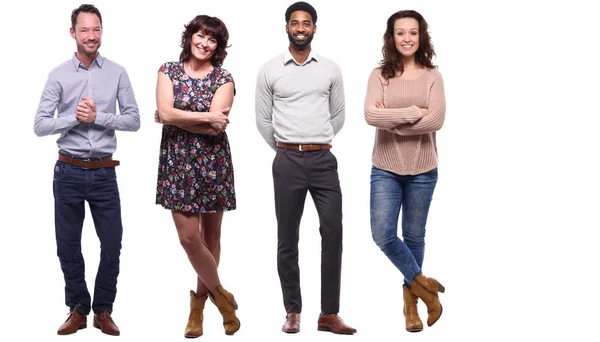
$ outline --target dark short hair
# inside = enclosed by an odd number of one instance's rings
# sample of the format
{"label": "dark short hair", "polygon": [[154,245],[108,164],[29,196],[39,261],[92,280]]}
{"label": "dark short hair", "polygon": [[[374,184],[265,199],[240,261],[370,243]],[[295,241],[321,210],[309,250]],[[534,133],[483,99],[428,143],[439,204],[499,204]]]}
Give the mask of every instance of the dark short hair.
{"label": "dark short hair", "polygon": [[211,36],[217,40],[217,47],[211,59],[211,64],[214,66],[222,66],[227,53],[229,34],[227,27],[219,18],[206,15],[198,15],[183,27],[186,27],[182,33],[180,46],[182,50],[180,54],[180,62],[187,62],[191,57],[191,41],[192,37],[195,33],[200,31],[207,35]]}
{"label": "dark short hair", "polygon": [[296,11],[304,11],[310,14],[312,18],[313,25],[316,24],[317,20],[317,13],[314,7],[306,2],[301,1],[297,2],[296,2],[289,6],[285,13],[285,17],[286,23],[289,23],[290,18],[292,13]]}
{"label": "dark short hair", "polygon": [[82,4],[77,8],[73,10],[71,16],[71,20],[72,28],[75,29],[76,24],[79,13],[89,13],[97,15],[99,19],[101,26],[102,24],[102,17],[100,11],[94,5],[90,4]]}

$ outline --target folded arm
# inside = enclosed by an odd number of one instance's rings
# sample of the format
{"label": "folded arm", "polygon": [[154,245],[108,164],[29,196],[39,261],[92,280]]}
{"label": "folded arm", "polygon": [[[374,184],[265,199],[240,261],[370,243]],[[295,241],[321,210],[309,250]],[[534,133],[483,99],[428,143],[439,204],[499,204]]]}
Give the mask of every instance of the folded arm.
{"label": "folded arm", "polygon": [[[191,112],[178,109],[174,107],[174,101],[173,84],[169,77],[163,73],[159,71],[158,75],[156,91],[157,113],[161,123],[166,124],[185,127],[206,123],[214,123],[213,116],[215,114],[223,115],[223,112]],[[226,108],[226,112],[230,109]]]}
{"label": "folded arm", "polygon": [[380,108],[377,103],[384,104],[384,90],[379,70],[374,70],[369,77],[368,82],[366,96],[364,106],[364,116],[367,123],[372,126],[383,129],[389,129],[402,124],[412,123],[422,118],[421,108],[414,106],[404,108]]}
{"label": "folded arm", "polygon": [[434,132],[440,130],[444,123],[446,110],[445,95],[442,76],[439,73],[434,80],[429,94],[428,109],[429,113],[420,120],[414,123],[401,125],[389,129],[390,132],[400,135],[419,135]]}

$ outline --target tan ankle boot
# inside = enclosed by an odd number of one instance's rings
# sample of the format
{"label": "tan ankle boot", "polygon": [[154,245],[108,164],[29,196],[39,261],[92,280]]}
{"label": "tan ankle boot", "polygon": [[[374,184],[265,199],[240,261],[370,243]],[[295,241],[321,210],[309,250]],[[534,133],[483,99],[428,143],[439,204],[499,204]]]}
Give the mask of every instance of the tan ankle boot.
{"label": "tan ankle boot", "polygon": [[445,293],[445,287],[433,278],[428,278],[420,274],[412,281],[410,292],[420,298],[426,304],[428,312],[428,317],[427,322],[428,326],[432,326],[440,317],[442,313],[442,306],[438,297],[438,292]]}
{"label": "tan ankle boot", "polygon": [[410,332],[419,332],[423,330],[423,324],[419,317],[417,307],[418,297],[412,294],[407,286],[403,283],[403,291],[404,305],[403,312],[405,316],[405,320],[406,330]]}
{"label": "tan ankle boot", "polygon": [[240,327],[240,321],[236,316],[235,311],[238,307],[233,295],[225,290],[220,284],[215,291],[209,294],[209,297],[211,300],[217,307],[221,314],[223,318],[223,325],[225,329],[225,334],[231,335],[238,331]]}
{"label": "tan ankle boot", "polygon": [[203,312],[208,295],[204,295],[198,298],[194,291],[190,291],[190,312],[184,336],[187,338],[195,338],[201,336],[203,333]]}

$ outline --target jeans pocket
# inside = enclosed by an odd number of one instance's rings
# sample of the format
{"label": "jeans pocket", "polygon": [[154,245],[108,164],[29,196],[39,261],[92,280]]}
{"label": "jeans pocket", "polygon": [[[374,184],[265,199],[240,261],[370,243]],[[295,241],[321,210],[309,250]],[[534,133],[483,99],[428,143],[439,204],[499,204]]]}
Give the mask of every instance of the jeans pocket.
{"label": "jeans pocket", "polygon": [[53,179],[54,181],[58,181],[62,180],[65,176],[68,170],[67,170],[70,166],[64,163],[56,161],[58,162],[55,163]]}
{"label": "jeans pocket", "polygon": [[116,181],[117,176],[116,175],[116,171],[115,167],[111,167],[107,168],[102,168],[103,174],[106,180],[111,181]]}

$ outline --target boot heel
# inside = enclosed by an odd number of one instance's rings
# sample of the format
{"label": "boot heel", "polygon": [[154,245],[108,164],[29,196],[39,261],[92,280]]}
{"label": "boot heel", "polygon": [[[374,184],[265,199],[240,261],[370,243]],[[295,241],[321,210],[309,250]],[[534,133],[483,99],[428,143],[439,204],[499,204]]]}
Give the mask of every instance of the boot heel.
{"label": "boot heel", "polygon": [[442,284],[438,282],[437,285],[437,291],[441,293],[445,293],[445,288]]}
{"label": "boot heel", "polygon": [[237,311],[238,308],[238,305],[236,300],[234,300],[234,307]]}

